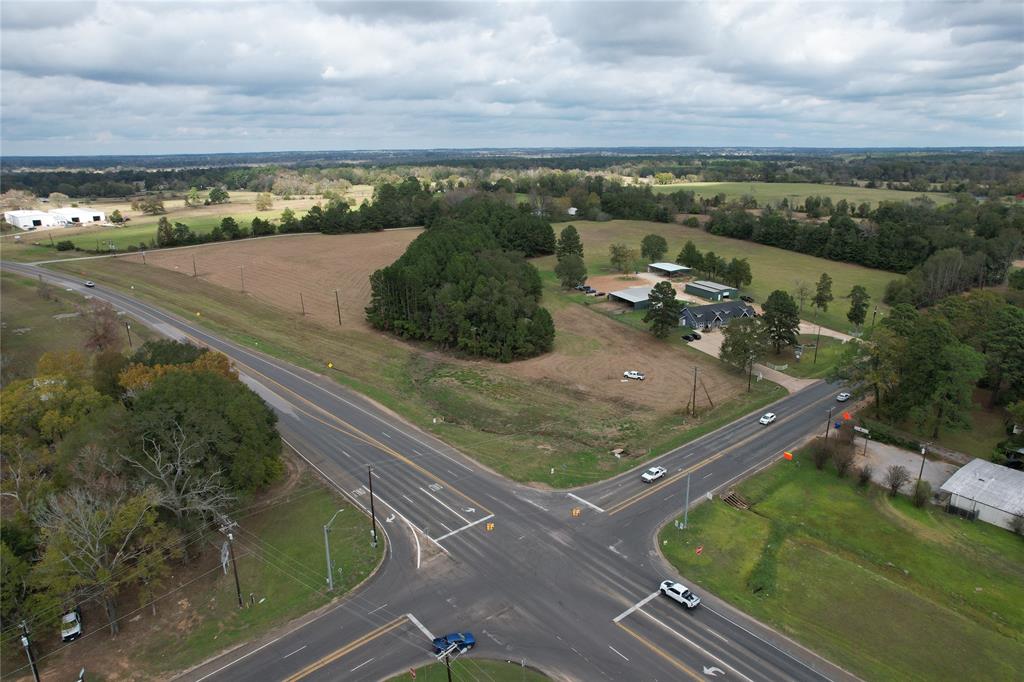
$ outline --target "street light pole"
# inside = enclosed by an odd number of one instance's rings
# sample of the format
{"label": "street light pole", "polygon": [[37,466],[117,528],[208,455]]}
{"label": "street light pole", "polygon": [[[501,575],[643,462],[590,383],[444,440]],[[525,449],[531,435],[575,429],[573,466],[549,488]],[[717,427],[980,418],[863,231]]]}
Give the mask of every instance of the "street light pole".
{"label": "street light pole", "polygon": [[929,443],[922,443],[921,446],[921,453],[922,459],[916,486],[919,485],[923,475],[923,469],[925,464],[925,460],[926,450]]}
{"label": "street light pole", "polygon": [[832,414],[833,414],[834,406],[830,407],[826,426],[825,439],[827,442],[829,434],[829,430],[831,426]]}
{"label": "street light pole", "polygon": [[327,571],[327,580],[330,592],[334,590],[333,571],[332,561],[329,544],[329,537],[330,527],[336,518],[345,509],[339,509],[323,527],[324,536]]}
{"label": "street light pole", "polygon": [[812,364],[816,364],[816,360],[818,351],[818,347],[820,344],[821,327],[819,324],[818,328],[815,346],[815,351],[813,360]]}
{"label": "street light pole", "polygon": [[130,321],[126,320],[125,323],[127,333],[127,337],[129,345],[129,349],[132,350],[133,347],[131,335],[131,328]]}
{"label": "street light pole", "polygon": [[22,633],[21,638],[21,642],[26,652],[29,661],[33,676],[35,682],[40,682],[40,678],[35,658],[31,648],[31,643],[26,621],[22,620],[21,623]]}
{"label": "street light pole", "polygon": [[684,509],[684,516],[683,529],[688,528],[688,511],[690,494],[690,477],[688,474],[686,481],[686,499]]}
{"label": "street light pole", "polygon": [[368,473],[369,489],[371,512],[371,528],[372,546],[377,547],[377,535],[375,514],[374,507],[374,501],[372,477],[372,466],[367,464]]}

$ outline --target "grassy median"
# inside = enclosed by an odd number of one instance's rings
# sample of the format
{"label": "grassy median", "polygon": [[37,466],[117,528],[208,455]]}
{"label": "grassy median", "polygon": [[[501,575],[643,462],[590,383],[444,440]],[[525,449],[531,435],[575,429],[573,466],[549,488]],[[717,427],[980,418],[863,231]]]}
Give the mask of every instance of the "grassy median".
{"label": "grassy median", "polygon": [[783,462],[739,485],[738,490],[753,506],[742,512],[718,500],[700,506],[689,515],[690,530],[682,532],[669,525],[660,533],[662,551],[683,576],[864,678],[905,680],[1024,679],[1024,541],[1009,532],[984,523],[969,523],[934,508],[916,509],[904,497],[893,499],[877,488],[862,488],[828,470],[819,472],[799,453],[795,463]]}

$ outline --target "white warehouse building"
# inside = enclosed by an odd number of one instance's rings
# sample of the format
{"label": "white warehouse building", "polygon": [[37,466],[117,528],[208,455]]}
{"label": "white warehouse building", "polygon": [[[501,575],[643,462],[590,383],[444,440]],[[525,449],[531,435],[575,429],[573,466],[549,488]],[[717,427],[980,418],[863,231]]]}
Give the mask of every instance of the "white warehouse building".
{"label": "white warehouse building", "polygon": [[947,505],[947,511],[1010,529],[1015,518],[1024,516],[1024,472],[980,459],[975,459],[961,468],[942,484],[940,490],[950,496]]}
{"label": "white warehouse building", "polygon": [[13,210],[4,213],[4,220],[11,225],[22,230],[30,231],[40,229],[46,229],[64,226],[66,221],[62,216],[58,216],[51,213],[35,210]]}
{"label": "white warehouse building", "polygon": [[106,221],[105,214],[101,211],[93,209],[85,209],[77,207],[65,207],[59,208],[51,209],[49,213],[63,220],[65,225],[77,224],[102,223]]}

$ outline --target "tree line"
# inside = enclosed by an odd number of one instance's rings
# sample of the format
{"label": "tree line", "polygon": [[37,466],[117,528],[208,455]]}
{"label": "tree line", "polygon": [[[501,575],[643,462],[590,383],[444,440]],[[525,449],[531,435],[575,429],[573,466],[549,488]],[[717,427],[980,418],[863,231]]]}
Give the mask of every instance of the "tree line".
{"label": "tree line", "polygon": [[542,286],[538,271],[524,258],[554,253],[556,244],[550,223],[525,211],[485,197],[468,199],[431,222],[425,232],[417,237],[396,262],[371,274],[371,298],[366,317],[373,326],[404,338],[432,343],[446,349],[505,362],[537,355],[551,350],[555,328],[549,312],[540,305]]}
{"label": "tree line", "polygon": [[48,353],[39,358],[34,377],[10,382],[0,394],[2,493],[2,571],[0,609],[4,627],[0,644],[6,652],[18,646],[16,624],[24,618],[33,630],[56,630],[61,615],[74,606],[91,602],[103,609],[112,635],[118,631],[119,605],[127,593],[136,592],[145,600],[155,596],[175,565],[190,560],[207,541],[211,527],[282,473],[281,448],[274,412],[241,381],[225,356],[176,341],[149,341],[130,356],[117,350],[121,324],[111,306],[94,302],[89,313],[88,357],[78,352]]}

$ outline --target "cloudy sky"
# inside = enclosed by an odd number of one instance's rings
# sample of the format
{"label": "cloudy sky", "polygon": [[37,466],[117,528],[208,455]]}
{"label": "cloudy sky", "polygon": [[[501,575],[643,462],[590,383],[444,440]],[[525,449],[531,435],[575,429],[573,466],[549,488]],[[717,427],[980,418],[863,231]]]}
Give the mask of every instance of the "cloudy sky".
{"label": "cloudy sky", "polygon": [[913,146],[1024,145],[1024,2],[1006,2],[632,2],[485,3],[379,2],[72,2],[3,0],[0,4],[0,141],[4,154],[129,154],[286,150],[546,146]]}

